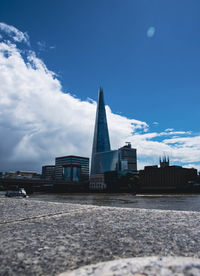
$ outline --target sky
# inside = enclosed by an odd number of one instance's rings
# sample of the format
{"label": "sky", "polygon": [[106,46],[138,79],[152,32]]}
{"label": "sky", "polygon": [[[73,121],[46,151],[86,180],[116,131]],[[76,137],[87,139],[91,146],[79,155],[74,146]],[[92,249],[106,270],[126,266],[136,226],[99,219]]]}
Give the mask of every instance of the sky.
{"label": "sky", "polygon": [[138,161],[138,168],[141,169],[146,165],[158,164],[159,158],[165,155],[169,156],[171,164],[200,169],[200,129],[199,125],[200,75],[200,4],[199,0],[170,0],[166,1],[154,0],[61,0],[25,1],[1,0],[0,5],[0,160],[0,171],[23,170],[34,170],[40,172],[42,165],[54,164],[55,157],[72,154],[90,157],[91,153],[97,96],[99,86],[103,86],[112,150],[122,146],[128,141],[137,149]]}

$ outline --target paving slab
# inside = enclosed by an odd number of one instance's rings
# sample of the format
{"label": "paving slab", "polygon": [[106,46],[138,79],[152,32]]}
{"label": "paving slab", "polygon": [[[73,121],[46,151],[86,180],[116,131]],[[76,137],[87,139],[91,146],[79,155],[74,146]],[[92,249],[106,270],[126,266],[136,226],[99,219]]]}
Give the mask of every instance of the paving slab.
{"label": "paving slab", "polygon": [[5,196],[0,196],[0,223],[10,222],[24,220],[32,218],[62,214],[62,213],[71,212],[77,209],[84,208],[84,206],[81,207],[80,204],[61,204],[54,202],[44,202],[40,201],[37,205],[36,202],[38,201],[34,200],[33,202],[27,198],[5,198]]}
{"label": "paving slab", "polygon": [[[123,258],[130,258],[152,256],[165,256],[200,257],[200,212],[170,211],[135,209],[123,208],[76,205],[64,203],[53,203],[30,200],[0,198],[1,205],[3,208],[4,212],[0,212],[1,219],[0,232],[0,267],[1,275],[57,275],[63,272],[79,268],[85,265],[94,264],[105,261],[116,260]],[[5,215],[6,209],[9,214]],[[22,214],[19,214],[20,209]]]}
{"label": "paving slab", "polygon": [[165,276],[170,276],[174,275],[179,276],[200,276],[200,259],[197,259],[189,257],[138,257],[140,258],[125,259],[121,259],[116,261],[105,262],[94,265],[85,266],[79,269],[75,270],[71,272],[65,272],[60,274],[59,276],[120,276],[160,276],[158,275]]}

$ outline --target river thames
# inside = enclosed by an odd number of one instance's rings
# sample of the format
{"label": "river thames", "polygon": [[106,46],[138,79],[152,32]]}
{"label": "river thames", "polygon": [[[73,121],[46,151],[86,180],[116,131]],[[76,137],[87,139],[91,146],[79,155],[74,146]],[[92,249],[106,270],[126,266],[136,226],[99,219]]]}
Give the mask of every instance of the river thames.
{"label": "river thames", "polygon": [[34,193],[27,199],[32,200],[38,200],[42,201],[55,202],[70,203],[88,205],[105,206],[127,208],[154,209],[166,210],[185,211],[200,211],[200,194],[152,194],[148,194],[143,195],[139,194],[135,196],[128,194],[106,194],[102,193],[84,194],[85,193],[79,194],[75,193],[73,194],[67,193],[63,194],[58,194],[48,193],[50,194],[42,193]]}

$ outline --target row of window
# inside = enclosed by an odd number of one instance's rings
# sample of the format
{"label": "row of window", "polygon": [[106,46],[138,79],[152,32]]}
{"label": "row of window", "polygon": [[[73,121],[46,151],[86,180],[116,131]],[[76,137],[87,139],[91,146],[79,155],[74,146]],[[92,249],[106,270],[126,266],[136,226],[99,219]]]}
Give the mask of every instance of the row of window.
{"label": "row of window", "polygon": [[102,190],[106,189],[106,184],[104,183],[90,183],[90,189],[93,190]]}

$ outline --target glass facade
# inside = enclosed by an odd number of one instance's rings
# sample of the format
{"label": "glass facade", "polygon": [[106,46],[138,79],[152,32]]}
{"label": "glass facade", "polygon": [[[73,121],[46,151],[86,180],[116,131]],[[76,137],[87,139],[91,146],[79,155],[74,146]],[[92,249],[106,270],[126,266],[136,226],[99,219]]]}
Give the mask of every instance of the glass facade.
{"label": "glass facade", "polygon": [[91,175],[97,173],[95,170],[96,164],[95,159],[95,154],[101,152],[106,152],[110,151],[110,145],[109,134],[108,130],[106,114],[104,100],[103,91],[100,87],[99,92],[99,94],[97,107],[96,116],[94,133],[93,144],[92,152],[91,169]]}
{"label": "glass facade", "polygon": [[137,160],[136,149],[131,148],[131,143],[129,142],[123,147],[118,150],[110,151],[110,143],[107,123],[105,107],[103,93],[103,91],[100,87],[99,91],[99,95],[96,114],[95,128],[94,133],[92,153],[91,166],[91,175],[101,174],[108,171],[116,171],[114,170],[123,171],[129,171],[137,172]]}
{"label": "glass facade", "polygon": [[81,169],[80,167],[72,167],[72,181],[76,182],[80,181]]}
{"label": "glass facade", "polygon": [[69,166],[67,167],[63,167],[63,177],[65,181],[71,181],[71,167]]}
{"label": "glass facade", "polygon": [[118,159],[118,150],[112,150],[114,151],[110,151],[98,153],[97,152],[94,156],[94,168],[95,174],[102,174],[107,171],[114,171],[117,169]]}
{"label": "glass facade", "polygon": [[65,181],[69,181],[78,182],[81,180],[81,167],[75,166],[71,165],[73,166],[64,166],[63,169],[63,178]]}
{"label": "glass facade", "polygon": [[125,146],[120,148],[119,151],[119,170],[123,171],[125,170],[129,170],[135,172],[137,172],[137,153],[135,148],[132,148],[130,142],[129,144]]}
{"label": "glass facade", "polygon": [[55,172],[55,180],[76,181],[74,182],[81,181],[87,181],[89,178],[89,158],[76,156],[65,156],[61,157],[57,157],[56,159]]}

